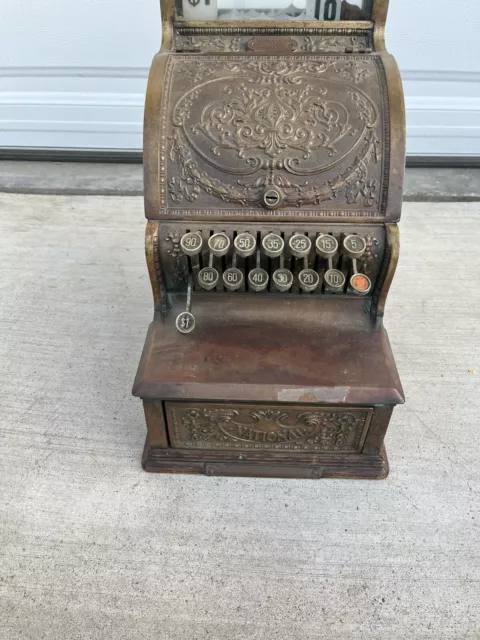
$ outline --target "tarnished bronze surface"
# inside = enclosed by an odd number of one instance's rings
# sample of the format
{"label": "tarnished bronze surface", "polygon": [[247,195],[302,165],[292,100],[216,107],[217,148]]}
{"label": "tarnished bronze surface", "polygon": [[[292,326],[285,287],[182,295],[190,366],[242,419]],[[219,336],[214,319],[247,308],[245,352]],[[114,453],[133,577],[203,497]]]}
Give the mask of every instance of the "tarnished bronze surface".
{"label": "tarnished bronze surface", "polygon": [[181,52],[211,53],[226,52],[244,52],[251,51],[271,54],[275,52],[282,54],[290,52],[341,53],[364,53],[372,51],[372,35],[369,30],[362,33],[346,33],[342,29],[338,35],[319,35],[317,31],[313,35],[275,36],[270,34],[253,37],[249,35],[208,35],[201,33],[192,33],[188,29],[177,28],[174,33],[174,46],[176,51]]}
{"label": "tarnished bronze surface", "polygon": [[267,409],[259,405],[243,404],[223,406],[222,404],[167,402],[165,406],[172,448],[253,450],[321,452],[360,453],[372,414],[372,410],[363,408],[321,407],[314,405],[269,405]]}
{"label": "tarnished bronze surface", "polygon": [[384,32],[388,1],[374,0],[370,20],[353,4],[342,2],[341,21],[220,20],[200,22],[186,21],[170,0],[162,0],[163,43],[150,71],[145,110],[144,143],[146,254],[155,310],[134,386],[134,394],[143,398],[148,431],[143,463],[146,470],[217,475],[267,475],[279,477],[385,477],[389,469],[382,443],[394,405],[405,400],[388,340],[382,325],[386,300],[400,254],[397,225],[401,211],[405,149],[405,121],[401,80],[394,59],[385,51]]}
{"label": "tarnished bronze surface", "polygon": [[260,53],[274,53],[278,54],[289,53],[297,51],[299,45],[295,39],[283,37],[278,38],[272,37],[254,37],[247,42],[247,50],[250,51]]}
{"label": "tarnished bronze surface", "polygon": [[133,392],[143,398],[183,399],[245,402],[252,401],[269,403],[288,402],[363,405],[391,405],[403,402],[403,394],[386,332],[376,328],[365,311],[365,299],[330,298],[321,301],[309,295],[300,303],[297,296],[255,296],[251,294],[224,293],[220,295],[206,292],[195,300],[193,310],[198,322],[194,332],[185,336],[177,331],[173,320],[184,304],[184,296],[172,296],[172,309],[164,322],[158,314],[151,325]]}
{"label": "tarnished bronze surface", "polygon": [[[343,219],[385,219],[390,153],[387,135],[387,97],[383,78],[384,70],[380,57],[363,55],[323,56],[204,56],[178,55],[169,57],[165,74],[165,95],[161,105],[160,122],[166,123],[159,131],[160,176],[157,217],[204,218],[210,217],[246,219],[261,215],[262,219],[322,218]],[[266,214],[263,200],[264,193],[273,185],[281,193],[281,206]]]}
{"label": "tarnished bronze surface", "polygon": [[376,453],[348,454],[315,454],[267,452],[263,453],[236,453],[221,451],[166,449],[151,446],[147,437],[142,460],[144,469],[151,472],[201,474],[212,476],[247,476],[312,479],[331,478],[383,479],[388,476],[389,465],[383,444]]}

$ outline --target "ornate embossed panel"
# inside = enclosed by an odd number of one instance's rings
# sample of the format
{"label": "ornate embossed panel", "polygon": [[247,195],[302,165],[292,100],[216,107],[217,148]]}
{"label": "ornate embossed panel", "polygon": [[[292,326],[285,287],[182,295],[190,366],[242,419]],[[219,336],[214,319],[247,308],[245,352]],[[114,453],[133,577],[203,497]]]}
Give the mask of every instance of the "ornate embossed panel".
{"label": "ornate embossed panel", "polygon": [[[289,46],[294,51],[327,53],[364,52],[372,47],[371,35],[368,31],[362,34],[357,33],[333,35],[317,35],[285,36],[277,37],[269,35],[261,37],[261,44],[264,49],[271,43],[269,52],[274,53],[275,47],[279,49],[279,53],[289,52],[284,47]],[[234,35],[216,34],[212,35],[196,34],[184,34],[182,30],[174,30],[174,46],[177,51],[203,53],[242,52],[257,51],[259,38],[252,37],[252,35]]]}
{"label": "ornate embossed panel", "polygon": [[[166,86],[160,129],[161,184],[160,203],[167,217],[182,217],[223,215],[292,217],[381,217],[384,212],[388,153],[385,134],[385,110],[381,64],[376,57],[359,55],[339,56],[178,56],[170,56],[166,74]],[[264,193],[273,187],[280,194],[279,209],[267,212],[264,206]]]}
{"label": "ornate embossed panel", "polygon": [[366,435],[373,411],[367,408],[343,407],[294,406],[284,405],[267,406],[242,404],[233,405],[197,403],[166,402],[166,410],[168,427],[172,446],[177,448],[254,450],[356,453],[360,452]]}

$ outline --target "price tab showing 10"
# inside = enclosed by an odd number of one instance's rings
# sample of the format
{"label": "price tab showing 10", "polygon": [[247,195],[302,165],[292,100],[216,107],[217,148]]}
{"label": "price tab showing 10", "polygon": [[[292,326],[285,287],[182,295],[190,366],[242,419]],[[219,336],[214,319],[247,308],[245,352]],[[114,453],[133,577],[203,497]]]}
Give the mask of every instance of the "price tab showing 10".
{"label": "price tab showing 10", "polygon": [[307,0],[307,17],[323,21],[335,21],[340,20],[341,10],[341,0]]}

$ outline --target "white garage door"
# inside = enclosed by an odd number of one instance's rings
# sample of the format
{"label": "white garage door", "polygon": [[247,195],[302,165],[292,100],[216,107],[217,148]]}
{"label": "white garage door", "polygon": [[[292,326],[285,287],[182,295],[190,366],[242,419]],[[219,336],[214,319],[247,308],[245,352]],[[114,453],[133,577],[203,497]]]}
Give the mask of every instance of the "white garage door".
{"label": "white garage door", "polygon": [[[100,149],[140,150],[145,85],[150,61],[159,44],[160,24],[158,0],[21,0],[3,0],[0,4],[0,147]],[[454,5],[446,0],[419,2],[391,0],[387,36],[388,49],[397,57],[403,76],[406,99],[409,155],[456,156],[480,156],[480,58],[477,41],[480,24],[480,5],[473,0],[460,0]]]}

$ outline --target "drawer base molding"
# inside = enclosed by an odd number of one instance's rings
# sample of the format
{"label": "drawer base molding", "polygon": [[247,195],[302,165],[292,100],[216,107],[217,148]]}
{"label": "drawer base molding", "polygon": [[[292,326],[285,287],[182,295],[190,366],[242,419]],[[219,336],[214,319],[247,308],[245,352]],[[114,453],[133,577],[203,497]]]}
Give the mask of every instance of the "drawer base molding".
{"label": "drawer base molding", "polygon": [[178,450],[151,445],[147,436],[142,461],[143,470],[150,472],[201,474],[215,476],[267,477],[312,479],[331,478],[358,479],[385,479],[389,471],[387,456],[383,445],[378,453],[366,454],[307,454],[295,453],[294,457],[284,453],[262,453],[197,450]]}

